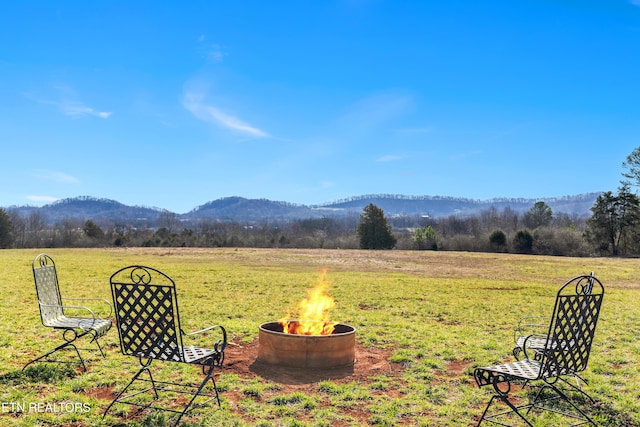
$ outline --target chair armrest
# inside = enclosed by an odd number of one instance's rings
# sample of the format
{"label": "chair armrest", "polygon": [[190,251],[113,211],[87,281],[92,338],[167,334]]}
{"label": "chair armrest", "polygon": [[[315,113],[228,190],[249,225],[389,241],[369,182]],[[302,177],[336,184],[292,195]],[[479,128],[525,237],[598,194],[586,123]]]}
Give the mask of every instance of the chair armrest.
{"label": "chair armrest", "polygon": [[514,342],[518,345],[519,338],[528,336],[534,334],[547,334],[550,321],[550,318],[545,316],[525,316],[519,320],[517,327],[514,330]]}
{"label": "chair armrest", "polygon": [[40,307],[48,307],[59,308],[63,310],[68,309],[82,310],[87,312],[91,315],[90,317],[94,319],[96,318],[96,317],[93,311],[87,307],[84,306],[74,305],[47,304],[39,302]]}
{"label": "chair armrest", "polygon": [[[542,355],[547,352],[548,348],[546,348],[548,338],[546,334],[532,334],[525,337],[522,346],[522,350],[525,356],[525,358],[533,360],[539,360]],[[534,353],[531,355],[528,353],[532,351]]]}
{"label": "chair armrest", "polygon": [[227,334],[226,330],[223,326],[219,325],[214,325],[203,329],[188,333],[185,333],[182,329],[181,332],[183,336],[192,336],[208,332],[217,328],[221,330],[222,335],[222,339],[217,341],[214,345],[214,349],[219,352],[224,352],[228,342],[227,339]]}
{"label": "chair armrest", "polygon": [[[85,311],[89,313],[91,317],[78,317],[81,319],[91,320],[93,325],[98,318],[94,315],[96,314],[89,308],[83,306],[69,305],[47,304],[41,303],[39,302],[40,307],[50,307],[59,308],[63,310],[69,309]],[[77,327],[86,330],[82,325],[78,324]]]}
{"label": "chair armrest", "polygon": [[109,312],[103,317],[111,317],[113,313],[113,307],[111,303],[105,299],[99,298],[62,298],[63,301],[96,301],[104,304],[108,306],[109,308]]}

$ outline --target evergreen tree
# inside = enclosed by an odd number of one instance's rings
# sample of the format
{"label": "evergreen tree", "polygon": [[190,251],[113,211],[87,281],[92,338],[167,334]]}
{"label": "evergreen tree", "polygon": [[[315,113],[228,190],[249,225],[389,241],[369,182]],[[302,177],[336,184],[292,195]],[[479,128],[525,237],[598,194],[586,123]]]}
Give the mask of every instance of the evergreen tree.
{"label": "evergreen tree", "polygon": [[528,230],[519,230],[514,237],[513,242],[514,251],[517,253],[526,254],[531,254],[533,247],[533,237]]}
{"label": "evergreen tree", "polygon": [[542,226],[548,226],[551,222],[553,215],[552,210],[544,201],[540,201],[535,203],[525,216],[525,222],[526,226],[532,229]]}
{"label": "evergreen tree", "polygon": [[505,233],[501,230],[494,230],[489,237],[489,241],[493,249],[497,252],[501,252],[506,251],[507,243],[507,237]]}
{"label": "evergreen tree", "polygon": [[9,215],[4,209],[0,208],[0,248],[9,248],[13,243],[13,225]]}
{"label": "evergreen tree", "polygon": [[587,222],[586,238],[597,247],[601,250],[610,250],[613,256],[619,255],[620,245],[628,234],[632,232],[640,220],[640,198],[629,191],[628,184],[623,184],[616,196],[610,191],[599,195],[594,206],[591,209],[593,215]]}
{"label": "evergreen tree", "polygon": [[365,207],[360,217],[360,222],[357,227],[357,234],[361,249],[391,249],[395,246],[397,239],[393,234],[382,209],[371,203]]}
{"label": "evergreen tree", "polygon": [[104,233],[102,229],[95,223],[91,220],[87,220],[84,225],[83,231],[89,238],[96,239],[101,239],[104,237]]}

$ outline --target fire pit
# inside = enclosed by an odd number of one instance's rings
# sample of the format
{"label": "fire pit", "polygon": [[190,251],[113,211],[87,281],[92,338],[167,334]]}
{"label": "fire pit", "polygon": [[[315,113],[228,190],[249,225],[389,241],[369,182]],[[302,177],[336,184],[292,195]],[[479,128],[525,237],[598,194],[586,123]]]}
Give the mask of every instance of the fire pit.
{"label": "fire pit", "polygon": [[[267,364],[286,367],[321,369],[346,367],[353,365],[355,358],[355,328],[348,325],[334,322],[328,320],[328,313],[334,306],[333,298],[324,292],[329,285],[325,278],[327,271],[323,271],[315,288],[309,291],[307,297],[298,303],[297,315],[293,316],[290,312],[282,321],[265,323],[259,326],[259,341],[258,360]],[[286,320],[295,317],[299,320]]]}
{"label": "fire pit", "polygon": [[[283,332],[283,325],[279,322],[268,322],[259,326],[259,341],[258,360],[268,364],[287,367],[319,369],[337,368],[353,365],[355,358],[355,327],[339,323],[334,325],[333,333],[322,335],[302,335]],[[290,323],[298,323],[296,320]]]}

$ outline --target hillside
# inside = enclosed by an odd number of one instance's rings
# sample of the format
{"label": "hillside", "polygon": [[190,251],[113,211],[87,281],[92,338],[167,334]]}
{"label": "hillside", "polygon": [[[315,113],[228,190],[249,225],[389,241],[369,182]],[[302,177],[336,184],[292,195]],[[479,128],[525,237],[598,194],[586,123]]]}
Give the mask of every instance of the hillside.
{"label": "hillside", "polygon": [[593,205],[599,193],[591,193],[587,194],[557,198],[527,199],[523,198],[498,198],[487,200],[479,200],[460,198],[433,196],[372,195],[361,196],[330,203],[316,209],[327,209],[333,212],[348,211],[360,212],[367,204],[372,203],[383,209],[387,215],[428,215],[435,218],[453,215],[472,215],[491,208],[501,210],[507,207],[517,212],[527,212],[537,201],[543,201],[551,207],[554,213],[564,213],[569,215],[586,216],[590,215],[590,209]]}
{"label": "hillside", "polygon": [[[383,209],[387,216],[409,215],[428,216],[435,218],[453,215],[473,215],[492,208],[501,210],[507,207],[517,212],[523,213],[527,211],[538,201],[543,201],[549,205],[555,214],[565,214],[582,217],[589,216],[592,207],[599,193],[589,193],[580,195],[551,198],[532,199],[500,198],[484,200],[436,196],[376,195],[365,195],[317,205],[303,205],[264,199],[248,199],[240,197],[230,197],[218,199],[201,205],[186,213],[176,215],[183,221],[206,219],[237,222],[286,221],[298,219],[359,215],[365,206],[372,203]],[[44,221],[51,224],[66,219],[85,221],[90,219],[99,223],[109,222],[135,224],[153,224],[166,210],[154,207],[128,206],[113,200],[83,196],[75,198],[64,199],[41,207],[24,206],[20,207],[12,206],[5,209],[14,211],[24,217],[34,213],[41,215]]]}

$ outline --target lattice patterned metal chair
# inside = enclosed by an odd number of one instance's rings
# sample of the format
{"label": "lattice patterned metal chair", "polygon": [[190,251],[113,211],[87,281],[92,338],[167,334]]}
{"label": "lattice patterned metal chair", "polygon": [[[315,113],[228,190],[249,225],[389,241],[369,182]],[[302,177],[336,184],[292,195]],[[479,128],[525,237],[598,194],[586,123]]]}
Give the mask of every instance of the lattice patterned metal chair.
{"label": "lattice patterned metal chair", "polygon": [[[517,326],[514,330],[514,347],[512,352],[517,361],[526,357],[524,350],[525,344],[530,355],[537,351],[544,349],[546,342],[550,318],[543,316],[533,316],[529,315],[520,319]],[[575,384],[563,378],[559,378],[572,388],[581,393],[593,403],[596,401],[581,387],[581,383],[588,385],[588,382],[576,372],[573,376],[575,379]],[[586,286],[593,286],[590,282]],[[592,278],[595,274],[591,272]]]}
{"label": "lattice patterned metal chair", "polygon": [[[121,350],[124,355],[137,357],[141,367],[128,384],[109,405],[104,412],[103,418],[115,403],[122,403],[145,408],[151,408],[179,414],[174,425],[178,425],[183,415],[198,407],[203,406],[215,398],[220,407],[220,399],[213,375],[214,368],[223,366],[225,348],[227,344],[227,334],[224,327],[216,325],[188,334],[183,331],[181,327],[175,283],[169,276],[158,270],[150,267],[134,265],[119,270],[111,276],[110,281]],[[150,367],[154,360],[200,365],[205,376],[200,384],[181,383],[158,381],[154,379]],[[210,348],[183,345],[183,338],[210,331],[219,329],[220,338]],[[166,406],[158,406],[161,391],[165,396],[175,397],[178,393],[191,395],[191,399],[183,409],[179,410]],[[143,384],[141,390],[132,390],[128,395],[124,394],[135,384]],[[205,389],[210,380],[213,387],[213,394]],[[150,393],[153,400],[144,400]],[[148,374],[148,379],[140,377],[144,373]]]}
{"label": "lattice patterned metal chair", "polygon": [[[40,254],[33,260],[32,267],[42,324],[46,327],[62,330],[63,343],[39,357],[28,362],[23,369],[32,364],[41,361],[63,363],[73,363],[63,360],[51,360],[50,356],[60,350],[70,349],[74,350],[85,372],[87,370],[85,362],[97,354],[106,357],[98,338],[104,336],[110,329],[113,323],[108,318],[112,313],[112,308],[107,300],[96,298],[62,298],[60,291],[56,267],[52,258],[45,254]],[[93,310],[81,305],[66,303],[80,301],[84,304],[89,301],[98,302],[108,308],[108,313],[105,318],[97,317]],[[76,341],[88,334],[91,338],[90,342],[95,343],[97,348],[80,348],[76,346]],[[70,316],[69,313],[81,314],[84,316]],[[88,353],[88,357],[83,357],[82,353]]]}
{"label": "lattice patterned metal chair", "polygon": [[[479,387],[490,385],[494,387],[494,393],[487,405],[479,421],[478,426],[484,421],[507,426],[510,414],[518,417],[528,425],[533,426],[532,420],[527,418],[532,410],[548,410],[559,413],[577,422],[571,425],[596,424],[558,385],[568,383],[566,377],[575,377],[586,369],[604,294],[604,286],[593,274],[578,276],[565,283],[558,291],[554,308],[546,333],[537,333],[526,336],[522,335],[513,352],[521,358],[515,362],[476,368],[474,372],[475,380]],[[516,404],[509,394],[513,382],[539,388],[534,398],[527,404]],[[496,400],[501,401],[510,408],[505,411],[489,414],[489,409]],[[557,401],[564,401],[574,409],[570,412],[551,405]]]}

